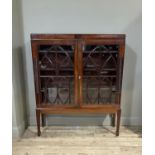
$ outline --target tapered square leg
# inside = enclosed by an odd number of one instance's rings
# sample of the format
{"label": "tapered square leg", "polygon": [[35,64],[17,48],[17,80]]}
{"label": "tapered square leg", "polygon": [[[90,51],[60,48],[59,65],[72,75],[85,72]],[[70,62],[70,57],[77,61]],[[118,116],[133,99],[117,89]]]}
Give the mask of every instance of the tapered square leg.
{"label": "tapered square leg", "polygon": [[121,110],[120,108],[117,112],[117,119],[116,132],[116,136],[119,136],[120,123],[121,114]]}
{"label": "tapered square leg", "polygon": [[111,124],[114,128],[115,127],[116,115],[117,114],[111,114]]}
{"label": "tapered square leg", "polygon": [[40,115],[40,110],[36,110],[36,114],[37,124],[37,135],[40,136],[41,135],[40,126],[40,117],[41,113]]}
{"label": "tapered square leg", "polygon": [[45,114],[41,114],[42,118],[42,126],[43,128],[46,124],[46,119]]}

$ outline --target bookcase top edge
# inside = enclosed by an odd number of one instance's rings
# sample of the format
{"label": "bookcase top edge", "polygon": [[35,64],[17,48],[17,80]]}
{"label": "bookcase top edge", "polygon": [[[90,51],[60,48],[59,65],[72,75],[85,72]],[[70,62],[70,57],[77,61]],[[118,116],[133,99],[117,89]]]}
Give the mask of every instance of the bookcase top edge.
{"label": "bookcase top edge", "polygon": [[126,35],[124,34],[50,34],[36,33],[32,33],[30,34],[31,40],[37,40],[52,39],[125,39]]}

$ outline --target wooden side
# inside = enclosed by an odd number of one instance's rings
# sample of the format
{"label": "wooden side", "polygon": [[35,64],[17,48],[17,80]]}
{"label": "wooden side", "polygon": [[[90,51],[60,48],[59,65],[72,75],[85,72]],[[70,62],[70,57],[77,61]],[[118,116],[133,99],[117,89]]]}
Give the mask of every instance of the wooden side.
{"label": "wooden side", "polygon": [[118,76],[117,74],[118,78],[117,76],[118,80],[118,90],[117,103],[120,104],[121,104],[121,95],[122,87],[123,73],[124,60],[125,48],[125,44],[121,44],[119,48],[119,59],[118,57],[119,61],[118,70]]}
{"label": "wooden side", "polygon": [[37,58],[37,46],[36,42],[31,40],[31,44],[32,56],[33,59]]}
{"label": "wooden side", "polygon": [[33,69],[34,77],[35,89],[36,101],[36,105],[39,105],[41,102],[40,88],[40,84],[39,71],[38,55],[38,46],[35,42],[31,41],[32,54],[33,64]]}

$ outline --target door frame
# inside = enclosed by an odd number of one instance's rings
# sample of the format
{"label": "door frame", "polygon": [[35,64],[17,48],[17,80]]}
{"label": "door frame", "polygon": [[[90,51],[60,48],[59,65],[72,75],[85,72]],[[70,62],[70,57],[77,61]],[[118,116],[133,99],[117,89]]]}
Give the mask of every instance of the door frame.
{"label": "door frame", "polygon": [[116,84],[117,90],[115,102],[111,104],[112,107],[116,105],[116,104],[120,105],[121,95],[122,79],[123,71],[122,73],[123,69],[124,52],[125,44],[123,39],[93,39],[88,39],[90,38],[85,39],[81,38],[82,39],[79,39],[77,43],[78,43],[78,70],[79,76],[78,74],[79,91],[79,99],[78,101],[80,108],[108,108],[109,105],[84,105],[83,100],[83,54],[84,46],[87,45],[91,44],[92,45],[104,45],[102,44],[111,45],[119,45],[118,56],[118,63],[117,67]]}
{"label": "door frame", "polygon": [[[35,84],[35,88],[36,102],[36,106],[39,108],[71,108],[78,107],[78,73],[78,49],[76,40],[72,39],[52,39],[48,40],[44,39],[34,39],[32,40],[31,41],[32,54],[33,64],[34,80]],[[70,105],[53,105],[45,104],[41,103],[41,91],[40,81],[41,81],[40,77],[39,60],[39,54],[38,49],[40,45],[69,45],[73,46],[74,58],[74,64],[73,68],[74,72],[74,78],[73,82],[74,84],[74,103]]]}

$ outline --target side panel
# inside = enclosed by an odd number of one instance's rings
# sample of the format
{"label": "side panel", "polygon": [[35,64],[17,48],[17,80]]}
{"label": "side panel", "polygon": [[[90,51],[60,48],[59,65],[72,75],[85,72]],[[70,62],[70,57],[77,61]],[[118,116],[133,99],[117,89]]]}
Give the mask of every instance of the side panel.
{"label": "side panel", "polygon": [[34,79],[35,91],[36,100],[36,104],[38,107],[41,103],[41,99],[40,88],[40,80],[39,76],[40,77],[39,73],[39,69],[38,56],[38,45],[35,43],[37,42],[31,41],[32,54],[33,64]]}

